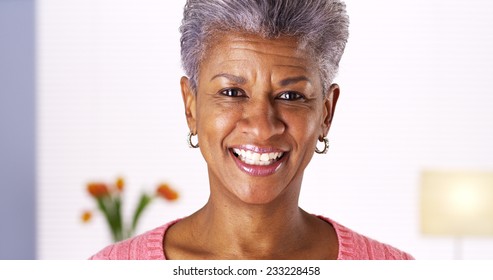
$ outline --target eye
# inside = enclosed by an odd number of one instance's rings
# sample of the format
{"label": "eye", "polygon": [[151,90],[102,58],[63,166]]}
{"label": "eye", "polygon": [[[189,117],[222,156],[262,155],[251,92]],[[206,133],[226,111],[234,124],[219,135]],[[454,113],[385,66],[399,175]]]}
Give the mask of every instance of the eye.
{"label": "eye", "polygon": [[282,92],[278,97],[278,99],[285,100],[290,100],[292,101],[297,100],[304,99],[304,96],[296,92],[290,91],[286,91],[288,92]]}
{"label": "eye", "polygon": [[243,90],[236,88],[226,88],[228,89],[224,89],[219,92],[222,96],[223,95],[230,97],[240,97],[245,96],[245,94]]}

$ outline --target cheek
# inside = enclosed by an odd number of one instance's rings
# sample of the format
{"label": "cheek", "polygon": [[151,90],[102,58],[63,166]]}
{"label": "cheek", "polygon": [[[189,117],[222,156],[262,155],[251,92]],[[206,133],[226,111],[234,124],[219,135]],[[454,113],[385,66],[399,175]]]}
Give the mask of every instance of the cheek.
{"label": "cheek", "polygon": [[320,125],[320,116],[317,114],[310,114],[308,111],[303,113],[295,114],[290,114],[287,116],[285,116],[285,121],[288,125],[289,130],[291,135],[292,135],[299,141],[304,140],[304,142],[313,138],[318,138],[319,131]]}
{"label": "cheek", "polygon": [[[215,139],[216,144],[218,143],[222,143],[222,141],[234,128],[236,124],[239,120],[240,115],[239,110],[232,110],[228,108],[223,108],[209,104],[204,104],[197,112],[197,128],[200,138],[208,142],[212,140],[210,139]],[[216,140],[219,139],[219,142]]]}

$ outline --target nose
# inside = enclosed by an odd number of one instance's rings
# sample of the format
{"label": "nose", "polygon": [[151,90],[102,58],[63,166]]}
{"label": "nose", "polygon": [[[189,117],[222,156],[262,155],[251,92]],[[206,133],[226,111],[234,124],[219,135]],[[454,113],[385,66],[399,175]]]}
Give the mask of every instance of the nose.
{"label": "nose", "polygon": [[275,106],[274,101],[273,101],[266,97],[260,98],[252,98],[244,104],[242,118],[237,125],[241,132],[250,136],[259,141],[266,141],[277,135],[283,134],[286,128],[286,124],[282,121],[281,116]]}

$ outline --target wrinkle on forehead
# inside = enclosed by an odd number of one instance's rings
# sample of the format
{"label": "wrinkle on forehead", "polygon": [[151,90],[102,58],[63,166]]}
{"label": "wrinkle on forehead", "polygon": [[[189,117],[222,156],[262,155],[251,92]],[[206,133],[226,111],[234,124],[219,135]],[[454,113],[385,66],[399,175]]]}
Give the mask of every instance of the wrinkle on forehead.
{"label": "wrinkle on forehead", "polygon": [[[223,30],[219,28],[204,40],[204,46],[199,60],[198,75],[200,72],[200,65],[210,59],[214,59],[210,56],[215,53],[216,46],[227,44],[230,46],[230,51],[235,48],[249,50],[247,46],[248,44],[252,47],[270,48],[276,51],[273,53],[266,51],[257,50],[257,54],[270,55],[274,54],[279,56],[279,58],[288,58],[300,60],[290,66],[295,67],[302,65],[308,61],[315,59],[316,50],[309,48],[306,41],[296,36],[280,36],[271,38],[245,31],[229,30]],[[229,61],[242,63],[245,62],[242,58],[238,59],[230,56]],[[314,66],[318,68],[319,66],[317,61],[311,61]],[[289,66],[283,63],[278,66]],[[289,55],[283,55],[279,53],[289,53]],[[233,45],[237,43],[237,47]]]}
{"label": "wrinkle on forehead", "polygon": [[230,37],[232,42],[246,43],[259,46],[266,45],[267,41],[269,45],[273,45],[280,48],[284,48],[291,49],[299,47],[298,41],[294,38],[290,37],[281,37],[273,39],[264,39],[264,38],[252,35],[245,35],[249,37],[246,38],[242,36],[246,36],[238,33],[235,37],[235,35],[228,34],[223,37]]}
{"label": "wrinkle on forehead", "polygon": [[231,47],[232,50],[249,51],[259,55],[264,55],[275,56],[281,58],[294,59],[305,60],[304,55],[299,54],[299,58],[297,55],[298,55],[298,52],[294,53],[295,56],[291,55],[283,55],[277,52],[276,51],[276,50],[271,51],[255,49],[246,47]]}
{"label": "wrinkle on forehead", "polygon": [[[230,62],[247,63],[252,62],[251,58],[255,58],[259,64],[265,59],[272,60],[272,59],[277,60],[277,63],[273,64],[274,67],[289,67],[295,69],[306,71],[307,62],[311,60],[310,56],[305,52],[292,45],[286,45],[286,43],[282,44],[283,48],[278,47],[278,45],[273,45],[269,43],[261,44],[252,44],[244,42],[233,42],[229,44],[228,53],[222,62]],[[254,55],[247,59],[244,59],[246,52]],[[210,52],[214,54],[214,51]]]}
{"label": "wrinkle on forehead", "polygon": [[[291,55],[302,57],[307,55],[307,51],[299,44],[297,39],[293,37],[281,37],[272,39],[268,39],[260,37],[255,35],[238,33],[240,34],[226,34],[221,38],[224,40],[230,40],[233,49],[247,50],[254,49],[259,53],[263,54],[272,55],[277,55],[285,57],[294,57]],[[290,54],[289,56],[285,56],[280,53],[285,52]]]}

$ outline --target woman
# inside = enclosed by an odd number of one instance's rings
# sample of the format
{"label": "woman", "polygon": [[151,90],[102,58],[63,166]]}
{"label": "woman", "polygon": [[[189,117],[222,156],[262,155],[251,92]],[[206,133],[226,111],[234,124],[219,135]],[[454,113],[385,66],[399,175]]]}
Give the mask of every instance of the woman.
{"label": "woman", "polygon": [[284,1],[262,0],[188,0],[181,29],[182,62],[188,77],[181,77],[181,87],[187,122],[190,130],[189,145],[200,150],[208,166],[210,197],[205,206],[190,216],[163,226],[128,240],[110,246],[95,255],[93,259],[369,259],[412,259],[410,255],[356,233],[327,218],[308,214],[297,206],[304,171],[314,153],[325,153],[329,147],[328,135],[339,94],[339,86],[331,83],[336,73],[348,36],[348,20],[343,3],[338,0]]}

